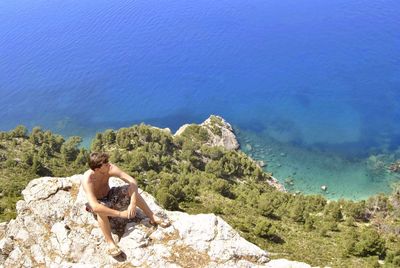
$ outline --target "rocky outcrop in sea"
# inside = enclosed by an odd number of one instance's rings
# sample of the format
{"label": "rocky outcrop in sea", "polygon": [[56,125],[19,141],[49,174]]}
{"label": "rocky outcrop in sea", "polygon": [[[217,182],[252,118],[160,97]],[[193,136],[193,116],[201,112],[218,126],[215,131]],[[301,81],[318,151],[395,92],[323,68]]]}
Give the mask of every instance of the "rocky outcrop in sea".
{"label": "rocky outcrop in sea", "polygon": [[[240,146],[232,127],[226,120],[219,116],[212,115],[199,125],[207,130],[209,138],[206,144],[210,146],[219,146],[223,147],[227,150],[239,150]],[[280,183],[277,179],[272,176],[267,182],[268,184],[280,191],[286,192],[284,185]],[[181,135],[190,124],[185,124],[178,129],[174,135],[177,136]],[[261,169],[266,165],[263,161],[256,161],[252,159]],[[251,146],[248,143],[247,146]]]}
{"label": "rocky outcrop in sea", "polygon": [[[232,126],[221,117],[219,116],[212,115],[199,125],[207,130],[209,137],[207,145],[212,146],[221,146],[228,150],[236,150],[239,148],[239,144],[234,133]],[[176,131],[175,136],[179,136],[191,124],[185,124]]]}

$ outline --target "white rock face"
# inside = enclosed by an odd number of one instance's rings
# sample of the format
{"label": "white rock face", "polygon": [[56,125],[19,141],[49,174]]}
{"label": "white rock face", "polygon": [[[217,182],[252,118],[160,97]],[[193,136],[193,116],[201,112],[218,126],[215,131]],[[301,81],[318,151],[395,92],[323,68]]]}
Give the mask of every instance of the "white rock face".
{"label": "white rock face", "polygon": [[174,135],[174,136],[178,136],[182,134],[189,125],[190,127],[190,124],[185,124],[179,128]]}
{"label": "white rock face", "polygon": [[7,223],[6,222],[2,222],[1,224],[0,222],[0,239],[1,239],[3,238],[7,227]]}
{"label": "white rock face", "polygon": [[[212,115],[200,125],[202,127],[206,129],[209,135],[209,141],[206,143],[210,146],[221,146],[228,150],[235,150],[239,148],[239,144],[233,131],[233,129],[229,123],[225,121],[222,117],[218,116],[214,116]],[[177,136],[181,135],[190,124],[182,125],[174,135]]]}
{"label": "white rock face", "polygon": [[200,125],[207,128],[209,134],[211,138],[209,144],[211,146],[222,146],[229,150],[235,150],[239,148],[239,144],[233,131],[232,126],[221,117],[212,115]]}
{"label": "white rock face", "polygon": [[[120,238],[114,234],[124,254],[118,257],[114,258],[106,254],[106,244],[96,221],[91,214],[85,211],[84,205],[86,200],[79,183],[82,175],[78,175],[68,178],[41,178],[31,181],[23,192],[24,200],[18,202],[17,218],[6,225],[4,234],[0,241],[0,267],[132,267],[287,267],[311,267],[306,264],[281,260],[269,261],[268,253],[255,245],[245,240],[222,219],[212,214],[189,215],[185,213],[165,211],[157,205],[153,197],[144,192],[141,193],[153,211],[168,216],[172,223],[169,228],[152,227],[142,212],[138,211],[136,218],[128,222]],[[111,184],[117,185],[121,183],[112,177]]]}

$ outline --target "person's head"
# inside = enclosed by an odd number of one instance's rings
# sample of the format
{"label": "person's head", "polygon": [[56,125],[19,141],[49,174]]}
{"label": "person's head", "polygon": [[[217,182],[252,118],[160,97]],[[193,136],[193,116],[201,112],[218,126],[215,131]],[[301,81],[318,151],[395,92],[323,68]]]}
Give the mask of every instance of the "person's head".
{"label": "person's head", "polygon": [[109,157],[107,153],[101,152],[93,152],[90,154],[89,161],[89,167],[94,171],[99,168],[101,168],[104,164],[108,164],[109,162]]}

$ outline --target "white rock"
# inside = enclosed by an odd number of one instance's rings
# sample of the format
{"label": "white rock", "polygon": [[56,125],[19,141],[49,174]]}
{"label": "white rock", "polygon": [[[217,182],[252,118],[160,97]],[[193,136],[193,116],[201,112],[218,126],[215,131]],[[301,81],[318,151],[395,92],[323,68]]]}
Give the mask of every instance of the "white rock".
{"label": "white rock", "polygon": [[[210,146],[221,146],[228,150],[235,150],[239,148],[239,144],[233,131],[232,126],[221,117],[212,115],[202,123],[199,125],[207,130],[209,136],[209,140],[206,144]],[[186,124],[181,126],[178,130],[173,136],[178,136],[182,134],[190,124]],[[221,133],[214,133],[217,128]]]}
{"label": "white rock", "polygon": [[190,127],[190,124],[185,124],[179,128],[174,135],[174,136],[178,136],[182,134],[189,125]]}
{"label": "white rock", "polygon": [[31,250],[31,254],[33,257],[36,263],[40,264],[44,264],[45,263],[45,259],[43,250],[41,248],[38,244],[34,244],[36,245],[32,245]]}
{"label": "white rock", "polygon": [[260,160],[255,162],[261,167],[265,167],[266,165],[264,161]]}
{"label": "white rock", "polygon": [[[8,223],[4,238],[0,240],[0,256],[5,267],[33,266],[39,264],[48,267],[108,267],[133,265],[138,266],[165,267],[187,267],[179,257],[185,259],[192,268],[197,266],[196,260],[202,260],[204,266],[213,267],[261,267],[269,264],[267,252],[245,240],[222,219],[212,214],[189,215],[181,212],[168,212],[159,207],[152,196],[140,190],[139,191],[152,210],[161,215],[168,216],[172,223],[169,228],[152,227],[142,213],[138,213],[135,221],[127,224],[119,244],[126,256],[126,260],[119,261],[110,256],[106,255],[106,243],[97,222],[92,215],[84,210],[85,198],[78,184],[83,175],[77,175],[70,178],[42,178],[31,181],[24,191],[25,201],[21,202],[17,217]],[[111,185],[122,185],[119,179],[111,178]],[[118,241],[114,230],[113,236]]]}
{"label": "white rock", "polygon": [[8,257],[4,263],[5,267],[13,267],[11,266],[17,267],[21,265],[21,259],[23,255],[23,254],[20,248],[18,247],[16,247],[8,256]]}
{"label": "white rock", "polygon": [[15,238],[19,240],[21,240],[22,243],[25,243],[29,240],[30,236],[30,235],[24,228],[20,228]]}
{"label": "white rock", "polygon": [[63,189],[67,189],[72,186],[72,181],[64,179],[48,177],[41,178],[30,181],[26,189],[22,191],[25,201],[29,203],[30,202],[35,200],[46,199],[51,195],[55,194],[58,190]]}
{"label": "white rock", "polygon": [[182,213],[179,214],[175,213],[174,216],[178,216],[179,220],[175,217],[174,223],[174,227],[178,230],[180,237],[184,240],[185,244],[194,248],[200,251],[206,251],[210,245],[209,246],[209,242],[213,240],[217,233],[216,226],[218,222],[215,215],[209,214],[190,215]]}
{"label": "white rock", "polygon": [[1,222],[0,225],[0,239],[4,237],[7,226],[7,222]]}
{"label": "white rock", "polygon": [[[221,117],[212,115],[200,125],[207,128],[210,137],[209,146],[222,146],[228,150],[235,150],[239,148],[239,144],[233,131],[232,126]],[[214,133],[212,129],[219,128],[221,135]],[[220,123],[215,124],[212,119]]]}
{"label": "white rock", "polygon": [[13,240],[9,237],[6,237],[0,240],[0,255],[4,255],[8,256],[14,248]]}
{"label": "white rock", "polygon": [[65,224],[62,222],[58,222],[52,226],[51,232],[53,233],[53,237],[51,239],[54,248],[59,250],[62,255],[66,255],[70,250],[70,246],[71,248],[72,241],[68,239],[68,231],[65,227]]}

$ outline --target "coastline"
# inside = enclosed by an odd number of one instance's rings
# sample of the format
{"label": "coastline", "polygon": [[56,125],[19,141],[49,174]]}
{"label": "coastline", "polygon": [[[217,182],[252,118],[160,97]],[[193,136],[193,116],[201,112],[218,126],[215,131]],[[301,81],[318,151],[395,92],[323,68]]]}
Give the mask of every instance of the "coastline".
{"label": "coastline", "polygon": [[[342,198],[350,200],[364,200],[376,194],[382,193],[389,194],[392,190],[391,185],[396,182],[400,181],[400,176],[387,170],[386,167],[382,168],[378,165],[377,170],[371,169],[371,159],[375,159],[372,165],[383,164],[388,165],[379,159],[384,159],[385,155],[374,156],[367,158],[363,158],[348,160],[332,153],[326,152],[313,151],[293,145],[280,143],[268,137],[249,132],[235,127],[235,131],[243,152],[257,162],[261,161],[265,163],[264,171],[272,173],[275,179],[289,192],[295,193],[312,194],[320,194],[330,200],[337,200]],[[325,190],[321,189],[322,186],[326,186]]]}
{"label": "coastline", "polygon": [[[246,130],[234,126],[232,129],[237,140],[240,145],[240,150],[257,163],[264,162],[262,167],[265,172],[272,173],[273,180],[271,181],[271,185],[280,190],[296,194],[300,193],[308,195],[319,194],[330,200],[337,200],[342,198],[350,200],[364,200],[376,194],[381,193],[388,194],[392,191],[391,184],[400,181],[400,176],[396,174],[388,172],[381,178],[376,180],[367,176],[369,172],[366,167],[368,159],[358,159],[350,161],[342,158],[332,153],[326,152],[311,151],[304,148],[278,142],[260,133]],[[86,133],[82,137],[81,147],[89,149],[95,133]],[[322,186],[327,186],[326,190],[321,189]],[[100,129],[96,132],[104,131],[106,129]]]}

